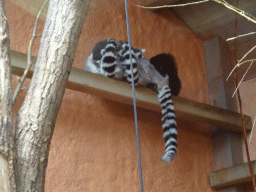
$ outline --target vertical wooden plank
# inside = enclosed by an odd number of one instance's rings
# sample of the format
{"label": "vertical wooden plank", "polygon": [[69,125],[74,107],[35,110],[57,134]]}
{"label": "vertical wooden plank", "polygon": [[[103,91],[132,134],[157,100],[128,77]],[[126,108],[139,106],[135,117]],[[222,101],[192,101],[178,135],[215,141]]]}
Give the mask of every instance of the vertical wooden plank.
{"label": "vertical wooden plank", "polygon": [[237,98],[236,96],[232,97],[236,87],[235,84],[235,76],[233,75],[227,80],[229,81],[226,80],[228,76],[233,68],[234,63],[233,65],[234,58],[233,60],[232,54],[225,41],[221,39],[217,39],[219,40],[219,49],[221,66],[222,72],[223,80],[225,91],[226,105],[226,109],[237,112],[238,111]]}
{"label": "vertical wooden plank", "polygon": [[213,144],[213,148],[214,162],[215,170],[217,170],[233,166],[238,164],[243,163],[242,149],[241,138],[240,134],[239,134],[232,132],[228,132],[225,130],[219,130],[219,133],[218,133],[214,135]]}
{"label": "vertical wooden plank", "polygon": [[[234,87],[234,83],[226,82],[227,75],[232,68],[231,61],[232,63],[230,52],[228,48],[225,44],[225,42],[221,41],[217,37],[212,39],[211,39],[204,42],[205,59],[206,67],[206,74],[208,82],[208,102],[213,105],[230,110],[235,111],[237,110],[236,100],[231,97]],[[214,135],[213,144],[214,166],[216,170],[236,165],[243,162],[242,147],[242,139],[240,134],[235,133],[224,130],[220,127],[213,127],[214,130],[216,130]],[[222,190],[220,192],[240,192],[241,190],[235,187]]]}

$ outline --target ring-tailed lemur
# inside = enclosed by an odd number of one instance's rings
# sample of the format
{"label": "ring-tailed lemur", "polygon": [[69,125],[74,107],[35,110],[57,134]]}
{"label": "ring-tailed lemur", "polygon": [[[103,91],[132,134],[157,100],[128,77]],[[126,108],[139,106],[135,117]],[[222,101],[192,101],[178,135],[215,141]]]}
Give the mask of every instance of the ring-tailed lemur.
{"label": "ring-tailed lemur", "polygon": [[[180,90],[180,82],[177,76],[177,70],[173,57],[165,53],[166,59],[161,55],[155,57],[149,60],[143,56],[145,50],[131,48],[134,79],[135,85],[140,86],[148,87],[158,92],[158,99],[162,108],[163,135],[165,142],[165,153],[161,160],[167,163],[172,161],[176,153],[177,147],[177,123],[175,115],[173,103],[171,99],[171,93],[178,94]],[[94,47],[86,62],[85,70],[119,80],[125,81],[131,84],[131,74],[128,43],[124,41],[117,42],[115,39],[109,39],[98,42]],[[175,71],[170,73],[176,75],[176,81],[179,85],[175,86],[172,86],[173,82],[169,82],[169,65],[174,65],[170,67]],[[170,90],[170,87],[174,87],[174,92]]]}

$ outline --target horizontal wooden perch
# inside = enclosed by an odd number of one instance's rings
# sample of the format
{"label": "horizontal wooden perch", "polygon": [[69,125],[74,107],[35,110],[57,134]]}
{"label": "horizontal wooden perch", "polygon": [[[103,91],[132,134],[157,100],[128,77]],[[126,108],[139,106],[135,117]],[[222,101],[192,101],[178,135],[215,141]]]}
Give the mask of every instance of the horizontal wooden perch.
{"label": "horizontal wooden perch", "polygon": [[[212,187],[219,188],[223,188],[228,187],[233,185],[237,185],[236,186],[242,183],[247,182],[251,180],[251,175],[250,175],[248,163],[243,163],[243,164],[227,168],[223,169],[210,173],[210,183]],[[256,161],[252,161],[252,166],[254,174],[255,177],[256,175]]]}
{"label": "horizontal wooden perch", "polygon": [[[173,98],[178,121],[189,122],[192,126],[190,127],[204,127],[199,131],[204,131],[208,132],[212,131],[211,127],[214,126],[236,132],[241,132],[241,121],[240,114],[213,106],[201,103],[178,97]],[[66,88],[78,91],[99,96],[108,99],[131,105],[133,104],[131,87],[127,83],[115,80],[99,75],[93,74],[77,68],[72,68]],[[137,106],[143,108],[160,112],[161,110],[157,98],[157,94],[149,89],[141,87],[143,88],[136,88],[136,92]],[[12,74],[21,76],[26,67],[27,55],[17,52],[11,51],[12,70]],[[246,129],[251,131],[251,118],[248,116],[244,116]],[[28,78],[32,78],[32,72],[29,72]],[[31,70],[33,71],[33,66]]]}

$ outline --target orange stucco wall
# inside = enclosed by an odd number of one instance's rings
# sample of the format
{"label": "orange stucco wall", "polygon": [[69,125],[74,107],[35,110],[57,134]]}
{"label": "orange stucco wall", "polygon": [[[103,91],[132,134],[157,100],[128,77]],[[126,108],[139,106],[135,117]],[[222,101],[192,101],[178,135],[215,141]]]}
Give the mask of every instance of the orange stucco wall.
{"label": "orange stucco wall", "polygon": [[[136,145],[136,141],[132,106],[109,101],[95,96],[70,90],[66,90],[62,105],[60,110],[52,140],[46,177],[46,191],[51,192],[65,191],[108,192],[118,191],[131,192],[140,191]],[[179,122],[178,151],[174,161],[170,164],[163,164],[160,159],[164,152],[164,143],[162,138],[161,121],[161,114],[146,110],[138,109],[138,121],[140,133],[144,187],[145,191],[160,192],[174,191],[191,192],[203,191],[208,192],[212,191],[209,184],[208,175],[212,169],[212,139],[207,136],[194,132],[189,125]],[[175,14],[165,11],[161,14],[156,14],[146,10],[140,9],[129,4],[130,14],[131,36],[133,47],[146,48],[146,57],[150,57],[163,52],[172,53],[175,57],[178,64],[179,73],[182,83],[181,97],[201,102],[207,102],[207,91],[204,66],[203,46],[202,40],[192,33]],[[92,46],[99,40],[110,37],[120,40],[126,40],[126,30],[124,6],[123,1],[92,0],[82,32],[75,60],[73,67],[83,68],[86,57],[90,54]],[[6,0],[11,37],[11,49],[22,52],[27,53],[27,46],[30,38],[35,17],[15,5],[8,0]],[[15,107],[17,110],[25,95],[25,90],[21,95]],[[38,49],[39,40],[35,44],[34,56]],[[43,29],[43,22],[39,22],[39,31]],[[129,1],[140,5],[141,1]]]}

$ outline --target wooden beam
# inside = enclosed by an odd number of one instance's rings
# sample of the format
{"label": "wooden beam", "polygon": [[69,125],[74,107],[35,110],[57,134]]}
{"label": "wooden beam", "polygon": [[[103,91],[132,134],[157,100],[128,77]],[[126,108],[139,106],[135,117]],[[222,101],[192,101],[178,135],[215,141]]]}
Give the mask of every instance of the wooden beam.
{"label": "wooden beam", "polygon": [[[178,97],[173,98],[178,121],[187,122],[191,123],[199,127],[199,124],[203,125],[206,132],[211,132],[211,129],[205,127],[210,127],[212,125],[225,128],[224,129],[236,132],[241,132],[241,125],[240,114],[216,107],[182,98]],[[76,68],[72,68],[70,76],[68,81],[67,88],[85,93],[92,94],[108,99],[131,105],[133,104],[132,100],[132,96],[131,87],[127,83],[120,81],[115,80],[99,75],[88,72],[81,69]],[[141,87],[136,89],[137,106],[141,108],[152,110],[160,113],[161,111],[157,98],[157,94],[149,89]],[[26,55],[24,54],[12,51],[11,53],[12,69],[12,74],[16,75],[21,76],[26,66]],[[249,116],[245,116],[245,123],[247,131],[251,130],[251,119]],[[31,78],[32,72],[28,74],[28,78]],[[204,126],[206,125],[211,125],[209,126]]]}
{"label": "wooden beam", "polygon": [[[234,185],[238,185],[244,182],[250,181],[250,175],[249,168],[247,163],[243,163],[243,164],[227,168],[223,169],[210,173],[210,183],[211,187],[219,188],[223,188],[228,187]],[[254,174],[255,177],[256,175],[256,161],[252,161],[252,165]]]}
{"label": "wooden beam", "polygon": [[[198,35],[200,34],[204,39],[212,38],[206,33],[213,33],[211,32],[217,33],[224,29],[225,25],[230,24],[231,20],[232,21],[234,22],[235,16],[235,14],[230,10],[216,3],[212,2],[207,2],[205,3],[199,4],[192,6],[187,6],[180,8],[181,7],[173,8],[172,9],[173,11],[179,15],[182,19],[190,28],[194,32]],[[239,3],[239,9],[244,10],[248,13],[253,14],[255,11],[255,1],[248,0],[244,0],[243,3]],[[192,0],[186,0],[182,2],[184,3],[188,3],[195,2]],[[241,19],[240,15],[237,19]],[[218,28],[217,32],[214,30]],[[244,18],[241,22],[245,21]],[[231,31],[230,30],[229,27],[227,30]],[[231,36],[228,37],[232,37],[233,33]],[[242,32],[245,33],[247,32]]]}

